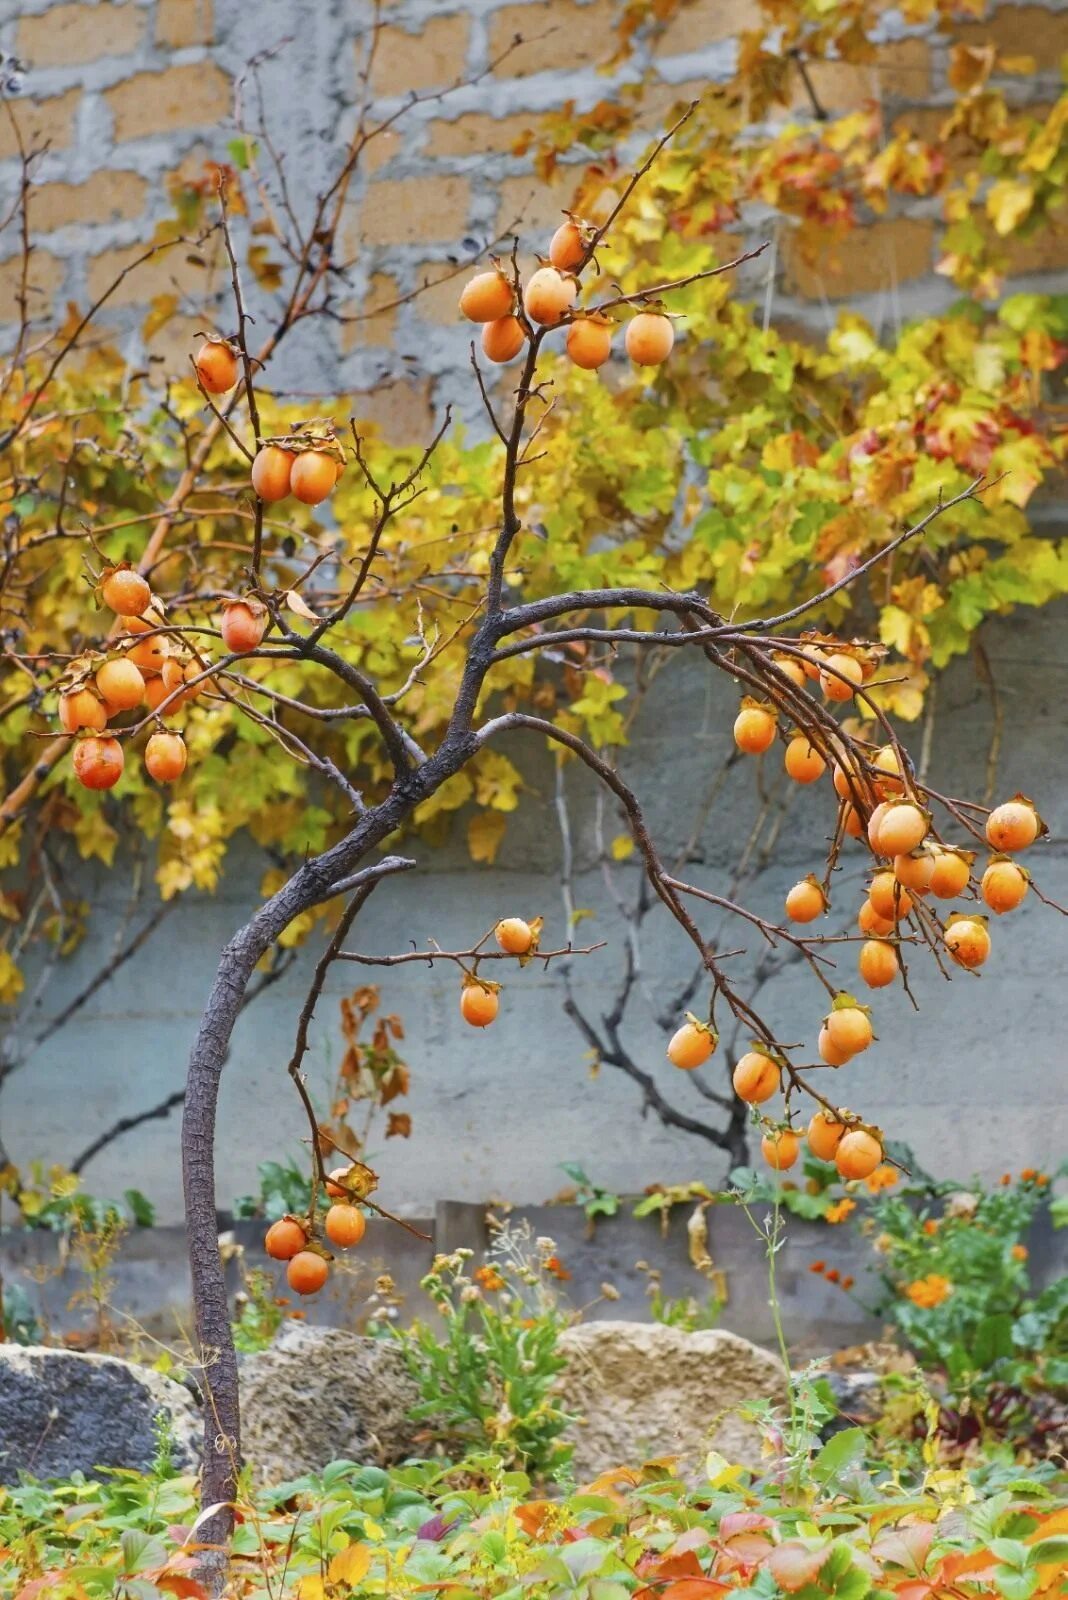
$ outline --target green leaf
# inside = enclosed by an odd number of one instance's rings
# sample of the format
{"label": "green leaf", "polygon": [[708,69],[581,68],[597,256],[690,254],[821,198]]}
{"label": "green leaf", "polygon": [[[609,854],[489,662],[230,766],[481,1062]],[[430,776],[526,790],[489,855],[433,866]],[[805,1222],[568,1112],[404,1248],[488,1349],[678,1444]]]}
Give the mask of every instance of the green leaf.
{"label": "green leaf", "polygon": [[828,1485],[862,1453],[866,1446],[866,1436],[863,1428],[855,1427],[844,1430],[833,1436],[821,1449],[813,1460],[809,1469],[813,1478],[822,1486]]}

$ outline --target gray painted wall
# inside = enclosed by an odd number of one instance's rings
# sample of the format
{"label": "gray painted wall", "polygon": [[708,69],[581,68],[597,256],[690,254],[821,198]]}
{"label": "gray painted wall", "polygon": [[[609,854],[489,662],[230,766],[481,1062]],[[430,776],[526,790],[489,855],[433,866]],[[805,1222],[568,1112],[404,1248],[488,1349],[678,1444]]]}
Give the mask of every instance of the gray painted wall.
{"label": "gray painted wall", "polygon": [[[404,1015],[412,1076],[412,1139],[386,1142],[373,1152],[386,1204],[426,1212],[441,1197],[537,1202],[562,1187],[561,1161],[578,1159],[603,1186],[632,1193],[655,1181],[719,1180],[726,1170],[717,1152],[640,1115],[636,1089],[610,1068],[592,1081],[579,1036],[561,1012],[559,981],[532,967],[508,980],[498,1023],[482,1034],[461,1023],[454,971],[413,967],[379,973],[385,1006]],[[982,976],[944,981],[929,964],[917,962],[914,979],[921,1015],[895,990],[874,998],[880,1042],[843,1072],[839,1098],[911,1144],[923,1165],[956,1177],[1055,1163],[1065,1152],[1064,974],[1068,968],[1068,920],[1031,900],[993,928],[994,953]],[[143,1109],[177,1087],[218,950],[249,908],[262,863],[248,859],[247,879],[236,860],[218,896],[185,901],[145,950],[10,1080],[0,1101],[4,1140],[16,1157],[68,1161],[113,1118]],[[494,869],[470,865],[462,838],[437,852],[414,843],[421,869],[382,888],[365,911],[352,947],[381,954],[433,936],[447,948],[464,948],[505,912],[544,913],[550,941],[563,938],[552,770],[535,744],[515,744],[532,792],[512,822]],[[1065,696],[1068,662],[1064,606],[1008,618],[989,629],[987,645],[1006,719],[997,793],[1024,791],[1037,797],[1054,836],[1029,858],[1044,892],[1068,904]],[[257,1162],[300,1150],[301,1111],[284,1072],[311,959],[307,957],[242,1017],[225,1077],[221,1110],[220,1203],[253,1186]],[[690,667],[660,677],[625,759],[667,853],[687,838],[700,797],[728,749],[733,693]],[[981,794],[993,719],[988,695],[969,664],[957,664],[939,685],[931,782],[960,794]],[[569,768],[566,779],[577,853],[576,904],[596,910],[581,931],[609,945],[577,967],[577,995],[593,1012],[605,1007],[621,969],[621,939],[592,859],[594,797],[584,775]],[[85,1181],[98,1194],[139,1186],[158,1202],[161,1222],[177,1219],[180,1205],[177,1119],[147,1124],[89,1165]],[[776,913],[787,887],[817,863],[832,809],[826,784],[815,793],[795,791],[772,863],[745,888],[749,905]],[[744,844],[756,803],[752,768],[733,775],[702,840],[694,880],[722,887]],[[85,888],[98,907],[94,951],[81,950],[45,992],[45,1014],[56,1013],[90,976],[124,906],[116,876],[87,874]],[[822,994],[806,970],[787,968],[762,995],[762,1009],[784,1038],[814,1042]],[[680,1106],[696,1115],[707,1108],[690,1081],[668,1065],[647,1005],[638,998],[627,1031],[637,1055]],[[309,1061],[313,1081],[323,1085],[339,1056],[336,999],[365,976],[363,969],[338,967],[320,1006]],[[650,987],[673,982],[689,958],[666,915],[650,918],[643,943]],[[844,927],[859,900],[860,850],[842,870],[833,920]],[[757,949],[741,923],[725,937]]]}

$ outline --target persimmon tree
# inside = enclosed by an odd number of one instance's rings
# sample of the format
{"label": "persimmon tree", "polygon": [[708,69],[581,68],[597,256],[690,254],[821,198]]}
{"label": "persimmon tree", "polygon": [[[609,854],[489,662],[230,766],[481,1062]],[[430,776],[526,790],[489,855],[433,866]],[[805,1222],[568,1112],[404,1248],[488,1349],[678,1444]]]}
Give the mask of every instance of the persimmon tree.
{"label": "persimmon tree", "polygon": [[[472,853],[490,860],[522,784],[506,749],[521,736],[548,743],[566,765],[587,771],[644,873],[649,907],[668,917],[693,949],[695,975],[669,1026],[668,1061],[690,1075],[725,1056],[718,1034],[731,1030],[732,1117],[752,1115],[769,1165],[788,1169],[805,1130],[813,1151],[856,1178],[883,1159],[883,1137],[826,1077],[870,1045],[874,1022],[839,975],[854,947],[865,984],[907,990],[912,963],[929,958],[947,973],[982,966],[992,945],[976,896],[999,915],[1036,888],[1013,857],[1043,831],[1034,808],[1022,797],[994,809],[933,790],[888,720],[917,708],[903,694],[896,635],[869,642],[844,625],[850,603],[874,612],[887,575],[936,559],[976,565],[987,517],[1005,518],[1007,477],[985,481],[963,447],[915,459],[871,509],[867,450],[852,448],[876,388],[845,404],[834,372],[854,343],[809,357],[757,326],[724,287],[764,245],[722,261],[666,222],[696,109],[556,233],[533,272],[506,253],[463,289],[463,313],[480,321],[471,374],[487,414],[487,441],[468,447],[442,428],[420,446],[389,450],[327,401],[295,409],[270,393],[270,358],[311,315],[340,316],[332,242],[346,182],[374,130],[361,122],[334,185],[302,222],[272,213],[268,179],[218,170],[201,201],[197,249],[218,249],[232,298],[144,426],[132,426],[130,390],[109,387],[105,356],[67,363],[89,321],[77,317],[48,349],[34,352],[30,317],[3,383],[11,517],[3,595],[20,628],[6,649],[10,696],[0,726],[24,768],[2,807],[8,862],[54,827],[106,857],[124,816],[159,841],[162,892],[213,884],[229,837],[243,826],[277,854],[258,910],[225,947],[190,1060],[181,1140],[197,1325],[206,1392],[205,1533],[223,1542],[241,1453],[236,1366],[216,1234],[214,1148],[217,1093],[233,1026],[260,963],[326,918],[334,924],[299,1021],[288,1073],[308,1112],[312,1203],[271,1241],[299,1293],[322,1286],[333,1247],[357,1244],[374,1177],[354,1162],[332,1171],[302,1073],[311,1016],[333,961],[455,964],[460,1019],[491,1027],[520,963],[574,959],[570,933],[544,952],[530,921],[504,906],[498,927],[462,951],[420,950],[370,959],[344,947],[359,910],[395,874],[416,869],[402,842],[475,800]],[[826,789],[831,847],[773,922],[666,861],[615,755],[625,735],[623,660],[690,656],[737,686],[736,759],[782,760],[789,782]],[[739,382],[817,392],[817,421],[780,410],[741,490],[729,465],[740,446],[692,360],[715,331]],[[806,965],[813,983],[812,1026],[804,1042],[783,1040],[707,925],[712,916]],[[280,301],[274,331],[254,342],[237,236],[260,191]],[[843,851],[871,860],[871,882],[856,934],[819,931]],[[865,538],[836,566],[815,563],[795,523],[813,501],[812,532],[861,509]],[[667,538],[691,463],[710,468],[731,523],[700,526],[684,493],[680,542]],[[615,387],[596,375],[612,354],[629,358],[631,378]],[[840,408],[835,445],[818,444],[823,402]],[[636,217],[662,241],[663,261],[645,262]],[[996,859],[973,875],[971,851],[991,848]],[[102,609],[95,615],[77,586],[85,576]]]}

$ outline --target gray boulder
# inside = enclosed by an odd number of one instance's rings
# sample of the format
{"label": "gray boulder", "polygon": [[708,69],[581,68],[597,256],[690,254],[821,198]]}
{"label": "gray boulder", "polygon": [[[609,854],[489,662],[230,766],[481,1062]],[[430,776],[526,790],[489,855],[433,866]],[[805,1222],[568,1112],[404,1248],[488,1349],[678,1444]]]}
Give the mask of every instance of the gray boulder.
{"label": "gray boulder", "polygon": [[700,1476],[707,1451],[714,1449],[735,1463],[757,1468],[761,1463],[759,1429],[738,1414],[742,1405],[759,1399],[786,1402],[786,1373],[778,1357],[740,1337],[722,1330],[685,1331],[658,1323],[599,1321],[573,1327],[563,1334],[560,1347],[568,1365],[558,1380],[562,1406],[582,1419],[571,1425],[567,1437],[575,1444],[574,1471],[580,1483],[608,1469],[666,1455],[679,1456],[679,1471],[690,1480]]}
{"label": "gray boulder", "polygon": [[0,1345],[0,1483],[15,1484],[21,1472],[39,1478],[66,1477],[77,1470],[91,1476],[109,1467],[149,1469],[157,1451],[156,1421],[161,1415],[170,1419],[173,1463],[181,1469],[196,1466],[199,1455],[200,1417],[191,1395],[179,1384],[155,1372],[116,1357],[45,1347],[25,1347],[4,1343]]}
{"label": "gray boulder", "polygon": [[290,1322],[283,1325],[269,1349],[243,1358],[240,1373],[243,1453],[260,1482],[271,1483],[321,1469],[337,1458],[387,1466],[419,1452],[416,1439],[420,1426],[407,1415],[420,1397],[396,1344],[337,1330]]}

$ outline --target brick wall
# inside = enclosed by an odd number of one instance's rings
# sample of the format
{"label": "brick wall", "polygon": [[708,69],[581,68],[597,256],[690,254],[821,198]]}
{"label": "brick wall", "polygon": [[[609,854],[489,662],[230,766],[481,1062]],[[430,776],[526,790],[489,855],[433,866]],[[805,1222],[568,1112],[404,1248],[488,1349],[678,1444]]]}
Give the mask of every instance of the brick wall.
{"label": "brick wall", "polygon": [[[34,213],[36,306],[88,303],[150,239],[156,223],[171,214],[167,180],[177,170],[196,176],[210,156],[224,161],[234,132],[234,86],[250,56],[281,45],[262,70],[272,126],[291,159],[297,192],[316,190],[351,123],[360,45],[371,7],[346,0],[258,0],[26,0],[0,26],[0,46],[21,55],[29,69],[20,115],[27,136],[48,141]],[[513,226],[542,234],[567,200],[567,174],[545,192],[511,146],[538,114],[567,100],[590,105],[651,64],[640,51],[611,77],[597,69],[608,53],[613,0],[467,0],[397,0],[379,42],[371,80],[382,110],[390,111],[409,90],[444,91],[459,78],[466,85],[412,108],[376,149],[345,218],[344,239],[356,259],[343,312],[383,305],[438,277]],[[464,368],[469,334],[455,318],[457,283],[450,281],[369,321],[307,330],[270,377],[293,390],[334,387],[366,396],[358,406],[395,430],[417,426],[446,398],[471,400]],[[822,326],[844,298],[880,323],[945,303],[956,292],[932,271],[941,223],[938,200],[873,222],[845,247],[841,275],[823,277],[792,258],[787,235],[775,256],[775,315]],[[837,112],[879,95],[891,124],[904,117],[928,134],[946,100],[947,43],[887,9],[880,24],[878,59],[869,67],[821,64],[812,73],[819,98]],[[696,0],[662,34],[652,60],[663,86],[651,99],[651,113],[731,72],[738,32],[754,20],[754,0]],[[105,319],[134,359],[143,354],[140,326],[154,296],[177,293],[183,311],[148,342],[161,369],[186,356],[191,331],[205,321],[205,269],[176,251],[131,275],[109,303]],[[1039,61],[1038,77],[1011,80],[1015,98],[1042,105],[1057,93],[1057,62],[1068,49],[1068,0],[1036,5],[1009,2],[958,31],[970,45],[990,39]],[[1018,270],[1047,282],[1063,264],[1054,247],[1020,247]],[[0,191],[9,192],[16,172],[11,131],[0,118]],[[0,239],[0,322],[13,313],[13,266]]]}

